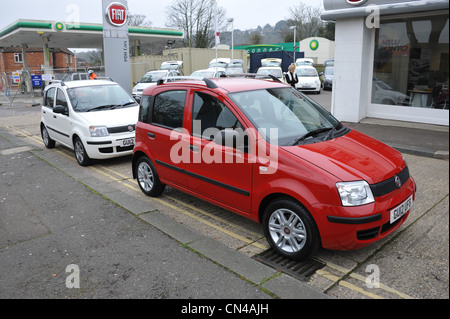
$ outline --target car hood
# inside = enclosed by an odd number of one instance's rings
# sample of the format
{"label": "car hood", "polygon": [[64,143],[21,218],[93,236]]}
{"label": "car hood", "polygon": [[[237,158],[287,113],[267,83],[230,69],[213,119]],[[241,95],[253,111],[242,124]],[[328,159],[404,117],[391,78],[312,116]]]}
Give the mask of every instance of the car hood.
{"label": "car hood", "polygon": [[298,77],[299,81],[299,83],[313,83],[315,84],[318,80],[319,82],[319,78],[317,77]]}
{"label": "car hood", "polygon": [[404,160],[401,153],[387,145],[379,141],[354,130],[345,135],[328,141],[307,145],[287,147],[283,147],[283,149],[323,169],[343,181],[348,181],[365,180],[370,184],[378,183],[391,177],[395,174],[400,172],[404,167]]}
{"label": "car hood", "polygon": [[112,127],[128,125],[137,123],[139,111],[139,106],[130,107],[112,110],[92,111],[93,112],[78,113],[80,117],[86,120],[90,125],[95,126],[101,126]]}

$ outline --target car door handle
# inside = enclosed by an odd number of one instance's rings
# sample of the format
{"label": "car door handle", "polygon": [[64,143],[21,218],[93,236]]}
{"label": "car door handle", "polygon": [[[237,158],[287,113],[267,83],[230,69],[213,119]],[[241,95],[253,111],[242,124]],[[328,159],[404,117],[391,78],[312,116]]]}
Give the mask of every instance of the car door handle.
{"label": "car door handle", "polygon": [[52,117],[56,119],[58,117],[56,115],[52,115],[54,116]]}
{"label": "car door handle", "polygon": [[190,150],[194,152],[198,152],[199,150],[200,149],[196,146],[192,145],[190,145]]}
{"label": "car door handle", "polygon": [[148,132],[148,137],[152,139],[156,138],[155,137],[155,134],[151,132]]}

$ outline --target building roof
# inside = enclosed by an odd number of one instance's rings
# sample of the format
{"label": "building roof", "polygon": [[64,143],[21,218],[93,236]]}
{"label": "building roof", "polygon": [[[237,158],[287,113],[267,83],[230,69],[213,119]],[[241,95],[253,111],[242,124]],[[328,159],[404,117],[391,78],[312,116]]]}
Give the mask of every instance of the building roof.
{"label": "building roof", "polygon": [[[103,24],[82,23],[78,24],[70,23],[65,24],[60,22],[37,20],[19,20],[0,31],[0,47],[16,47],[26,43],[30,47],[38,47],[43,45],[43,38],[48,38],[48,44],[50,48],[102,48],[103,44]],[[130,41],[138,40],[142,43],[149,43],[168,39],[179,40],[183,39],[184,35],[183,30],[163,29],[130,26],[128,29]]]}

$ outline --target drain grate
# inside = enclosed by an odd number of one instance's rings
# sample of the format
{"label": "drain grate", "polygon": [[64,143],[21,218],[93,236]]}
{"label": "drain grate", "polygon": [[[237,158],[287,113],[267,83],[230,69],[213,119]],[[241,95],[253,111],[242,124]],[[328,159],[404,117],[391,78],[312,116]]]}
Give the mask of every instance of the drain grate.
{"label": "drain grate", "polygon": [[301,261],[294,261],[278,255],[273,249],[269,249],[253,257],[253,259],[273,268],[281,272],[283,272],[294,277],[294,278],[305,281],[315,273],[316,271],[325,267],[325,263],[316,260],[311,258]]}

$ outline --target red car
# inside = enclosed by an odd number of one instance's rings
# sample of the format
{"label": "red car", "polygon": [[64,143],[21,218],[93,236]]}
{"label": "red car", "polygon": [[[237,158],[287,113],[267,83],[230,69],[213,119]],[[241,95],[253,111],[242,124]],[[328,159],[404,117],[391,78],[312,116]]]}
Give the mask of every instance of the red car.
{"label": "red car", "polygon": [[136,131],[136,143],[132,160],[133,174],[143,192],[149,196],[158,196],[163,192],[165,184],[203,199],[262,224],[268,242],[280,255],[297,260],[313,255],[320,247],[336,250],[350,250],[364,247],[392,233],[406,220],[415,197],[415,183],[400,152],[374,139],[344,126],[325,110],[303,94],[281,83],[262,80],[241,78],[221,78],[217,79],[190,79],[157,85],[144,91]]}

